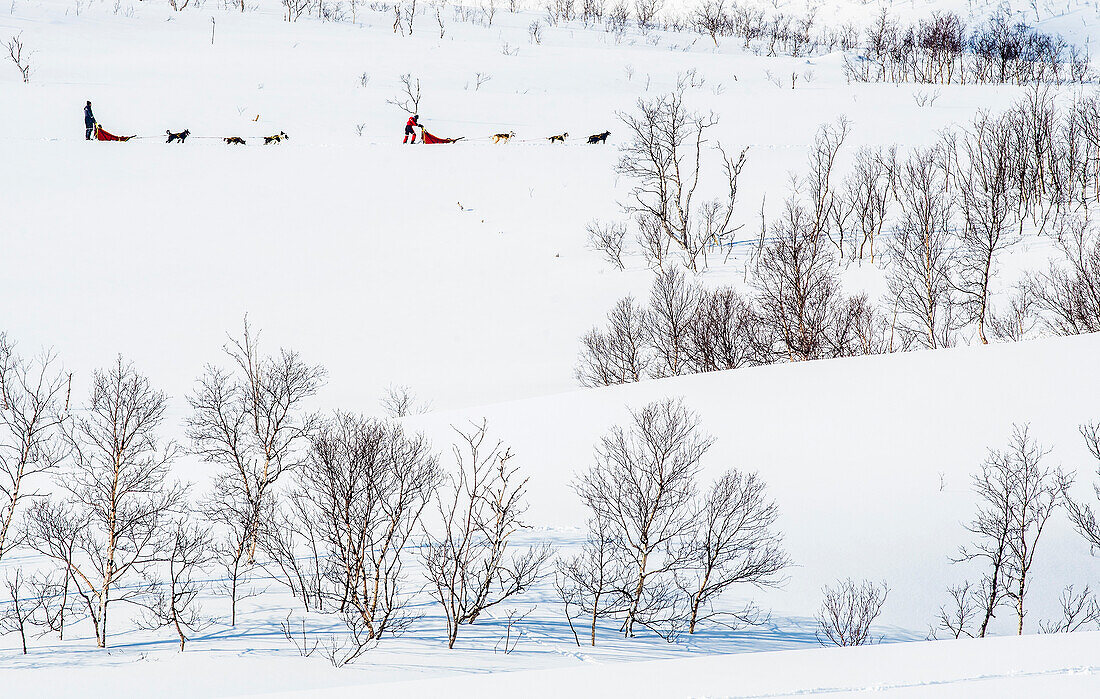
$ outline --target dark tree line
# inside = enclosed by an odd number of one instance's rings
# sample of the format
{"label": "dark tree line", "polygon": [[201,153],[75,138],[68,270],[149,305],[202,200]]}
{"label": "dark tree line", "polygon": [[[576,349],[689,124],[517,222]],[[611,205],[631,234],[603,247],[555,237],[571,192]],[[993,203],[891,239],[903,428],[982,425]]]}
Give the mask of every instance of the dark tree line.
{"label": "dark tree line", "polygon": [[846,56],[846,74],[850,80],[862,82],[908,82],[942,84],[1045,84],[1084,83],[1092,79],[1088,53],[1070,45],[1059,36],[1046,34],[1021,22],[1013,22],[1007,11],[994,15],[984,24],[969,30],[955,13],[936,13],[913,25],[904,25],[884,10],[867,30],[864,42],[856,56]]}

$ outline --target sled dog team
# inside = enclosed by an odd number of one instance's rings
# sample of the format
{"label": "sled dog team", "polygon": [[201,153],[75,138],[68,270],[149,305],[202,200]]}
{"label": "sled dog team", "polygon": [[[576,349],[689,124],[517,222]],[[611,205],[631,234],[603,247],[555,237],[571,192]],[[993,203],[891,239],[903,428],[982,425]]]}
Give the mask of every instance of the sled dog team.
{"label": "sled dog team", "polygon": [[[506,143],[517,135],[512,131],[507,133],[499,133],[491,136],[491,140],[494,144],[499,143]],[[611,132],[606,131],[599,134],[595,134],[588,137],[587,142],[589,144],[605,143]],[[556,143],[564,144],[569,135],[567,131],[563,133],[546,138],[551,144]]]}
{"label": "sled dog team", "polygon": [[[420,128],[424,134],[424,126],[420,124],[418,115],[414,114],[406,121],[404,143],[416,144],[417,140],[416,128]],[[92,103],[87,100],[84,110],[84,114],[86,130],[86,140],[91,140],[98,126],[92,111]],[[166,129],[167,143],[184,143],[191,133],[188,129],[178,132],[173,132]],[[513,130],[506,133],[498,133],[491,136],[491,140],[493,144],[507,143],[517,135]],[[277,134],[263,137],[264,145],[279,143],[290,138],[285,132],[281,131]],[[605,131],[601,133],[589,136],[587,140],[588,144],[606,143],[611,131]],[[564,143],[569,136],[568,131],[560,134],[547,137],[549,143]],[[238,135],[221,139],[227,144],[234,145],[245,145],[246,141]],[[461,139],[440,139],[451,142]],[[422,142],[426,141],[422,134]],[[258,121],[259,115],[253,120]]]}

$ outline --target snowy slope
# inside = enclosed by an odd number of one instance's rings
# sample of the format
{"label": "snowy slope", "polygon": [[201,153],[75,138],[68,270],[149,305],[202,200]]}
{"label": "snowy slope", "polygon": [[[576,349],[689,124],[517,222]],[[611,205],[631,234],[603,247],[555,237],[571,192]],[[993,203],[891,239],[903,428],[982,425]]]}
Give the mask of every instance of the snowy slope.
{"label": "snowy slope", "polygon": [[[587,666],[563,671],[506,673],[485,677],[416,681],[382,686],[381,691],[404,697],[475,696],[486,698],[575,696],[598,693],[637,697],[782,697],[818,694],[845,696],[872,694],[887,697],[955,697],[971,699],[1013,696],[1087,697],[1100,691],[1100,666],[1096,662],[1100,633],[1067,636],[1042,636],[1019,639],[962,640],[940,642],[701,658],[688,660],[655,661],[624,665]],[[310,694],[330,699],[361,696],[362,687],[348,687]],[[283,699],[305,698],[304,692],[262,696]]]}
{"label": "snowy slope", "polygon": [[[84,395],[88,373],[122,352],[172,396],[172,436],[179,437],[193,380],[247,313],[271,347],[292,346],[331,376],[315,407],[371,413],[387,383],[408,383],[438,411],[406,420],[446,454],[454,426],[485,418],[531,477],[528,539],[575,551],[585,515],[569,484],[589,464],[594,440],[646,401],[681,396],[718,441],[705,463],[708,477],[729,466],[761,472],[781,510],[780,525],[795,565],[778,591],[734,590],[728,604],[751,597],[774,612],[769,626],[709,632],[671,644],[651,637],[625,640],[608,623],[596,649],[576,647],[547,580],[515,603],[532,614],[517,653],[497,653],[503,620],[492,614],[446,652],[440,613],[428,604],[410,635],[387,642],[353,667],[335,670],[322,657],[300,658],[278,629],[296,603],[277,587],[248,601],[238,629],[224,625],[225,601],[210,594],[203,607],[220,620],[179,654],[170,634],[119,627],[111,652],[97,652],[86,629],[64,642],[33,638],[30,656],[18,655],[13,636],[0,637],[0,694],[118,696],[118,687],[156,687],[159,697],[230,696],[333,688],[334,697],[384,683],[384,694],[614,693],[626,683],[647,694],[717,695],[889,689],[892,694],[1095,696],[1096,634],[885,646],[851,651],[819,651],[812,631],[822,586],[846,576],[887,581],[892,591],[876,632],[893,642],[923,640],[947,589],[973,572],[950,563],[974,506],[968,481],[989,448],[1003,445],[1015,423],[1029,423],[1055,463],[1079,473],[1077,494],[1087,497],[1094,468],[1076,430],[1085,421],[1100,420],[1100,336],[759,368],[578,392],[572,373],[580,336],[623,294],[646,294],[652,275],[639,257],[618,273],[585,248],[585,223],[614,215],[630,184],[615,177],[617,112],[670,89],[681,72],[694,68],[707,83],[689,92],[692,107],[721,114],[718,136],[730,147],[751,145],[737,217],[752,238],[764,195],[769,212],[781,205],[790,173],[802,171],[816,127],[845,114],[854,126],[848,146],[931,143],[942,128],[1014,103],[1023,89],[1009,86],[943,86],[935,103],[917,107],[918,85],[847,85],[840,55],[766,58],[692,35],[629,33],[620,44],[603,30],[548,26],[542,45],[530,43],[527,27],[542,10],[498,11],[492,27],[449,19],[444,39],[424,16],[413,37],[395,36],[389,14],[360,7],[360,23],[283,22],[273,1],[243,15],[206,3],[175,14],[164,3],[15,2],[0,11],[0,40],[18,31],[37,53],[30,85],[0,62],[0,326],[29,350],[52,345],[75,373],[74,395]],[[1095,582],[1100,565],[1061,517],[1050,526],[1036,565],[1028,632],[1052,614],[1062,586]],[[404,114],[386,103],[410,70],[424,81],[423,117],[437,135],[469,137],[455,146],[404,148],[399,143]],[[1097,2],[1016,3],[1016,9],[1077,41],[1100,37]],[[999,2],[892,2],[898,15],[918,20],[934,9],[954,9],[968,19],[986,18]],[[1053,253],[1049,240],[1028,238],[1007,257],[1002,288]],[[80,111],[87,98],[108,130],[144,137],[126,144],[85,143]],[[814,2],[822,21],[871,21],[878,3]],[[842,271],[846,287],[881,292],[881,270],[854,266]],[[741,253],[701,276],[702,284],[742,282]],[[201,491],[210,469],[187,457],[177,471]],[[162,143],[166,127],[195,134],[183,147]],[[332,617],[302,615],[319,635],[339,626]],[[801,75],[796,89],[775,87],[767,75]],[[583,146],[580,138],[609,128],[608,146]],[[515,143],[492,147],[486,136],[513,128]],[[266,148],[256,138],[282,130],[292,139]],[[541,139],[566,130],[573,135],[565,147]],[[219,137],[247,137],[249,146],[231,149]],[[17,554],[0,568],[37,563]],[[476,72],[493,78],[476,89]]]}

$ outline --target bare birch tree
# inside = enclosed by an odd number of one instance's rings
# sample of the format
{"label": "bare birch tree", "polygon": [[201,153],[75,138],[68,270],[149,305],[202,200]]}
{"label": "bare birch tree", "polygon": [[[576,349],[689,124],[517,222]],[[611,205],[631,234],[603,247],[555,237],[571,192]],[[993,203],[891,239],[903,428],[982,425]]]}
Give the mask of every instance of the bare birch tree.
{"label": "bare birch tree", "polygon": [[327,561],[321,594],[327,599],[329,609],[345,616],[350,628],[357,629],[337,660],[341,665],[352,661],[388,634],[399,634],[416,618],[409,613],[405,550],[411,537],[419,530],[421,514],[441,481],[441,470],[424,437],[406,434],[401,425],[338,412],[317,430],[290,497],[301,506],[296,510],[314,528],[321,557]]}
{"label": "bare birch tree", "polygon": [[998,256],[1011,241],[1008,234],[1012,225],[1011,217],[1018,208],[1010,176],[1012,152],[1010,126],[1004,119],[995,119],[982,112],[976,119],[971,129],[961,141],[965,164],[960,166],[956,179],[964,222],[958,258],[960,282],[959,287],[970,316],[976,320],[978,336],[983,344],[988,344],[987,325],[990,319],[990,294]]}
{"label": "bare birch tree", "polygon": [[1014,469],[1013,488],[1013,521],[1008,544],[1008,562],[1014,582],[1007,595],[1014,602],[1017,619],[1017,633],[1022,635],[1026,612],[1025,597],[1040,539],[1050,518],[1063,503],[1063,495],[1072,480],[1059,470],[1047,467],[1042,463],[1050,450],[1032,439],[1028,426],[1015,426],[1009,449]]}
{"label": "bare birch tree", "polygon": [[558,561],[558,578],[557,585],[560,597],[567,603],[571,600],[577,603],[582,613],[587,615],[590,621],[590,645],[596,646],[598,619],[620,616],[629,609],[627,591],[631,580],[629,569],[621,555],[621,547],[617,545],[609,522],[597,516],[589,520],[587,537],[580,553],[570,558]]}
{"label": "bare birch tree", "polygon": [[57,486],[66,494],[61,508],[36,508],[39,514],[50,515],[37,518],[40,536],[32,538],[32,547],[66,565],[77,594],[86,604],[99,647],[106,647],[108,638],[108,611],[118,602],[142,606],[147,595],[155,589],[154,570],[167,556],[164,525],[183,500],[186,488],[169,480],[169,469],[178,452],[175,444],[161,441],[158,434],[163,425],[168,396],[152,388],[148,380],[120,357],[110,369],[94,372],[91,394],[82,411],[64,426],[64,435],[71,451],[71,465]]}
{"label": "bare birch tree", "polygon": [[46,352],[30,361],[16,353],[14,345],[4,333],[0,333],[0,560],[19,542],[17,512],[25,502],[39,495],[35,487],[35,478],[55,470],[65,456],[66,451],[58,429],[65,411],[66,376],[52,353]]}
{"label": "bare birch tree", "polygon": [[1012,529],[1012,496],[1013,480],[1011,459],[1005,452],[991,450],[982,465],[980,473],[974,476],[972,487],[978,497],[979,505],[974,519],[966,525],[967,529],[976,539],[968,545],[959,549],[959,556],[953,562],[974,561],[982,563],[986,568],[975,595],[981,600],[981,619],[978,630],[978,637],[985,636],[996,613],[1005,601],[1011,578],[1008,560],[1008,542]]}
{"label": "bare birch tree", "polygon": [[[1066,502],[1068,513],[1073,524],[1077,530],[1089,545],[1091,550],[1100,550],[1100,519],[1089,504],[1067,496]],[[1100,477],[1100,423],[1090,423],[1079,426],[1080,432],[1085,441],[1087,449],[1097,462],[1097,473]],[[1093,484],[1094,497],[1100,502],[1100,482]]]}
{"label": "bare birch tree", "polygon": [[532,546],[518,552],[511,551],[511,537],[528,527],[524,520],[527,479],[520,476],[519,467],[510,463],[515,455],[501,442],[488,441],[488,426],[484,421],[465,432],[455,428],[459,440],[453,447],[457,467],[437,493],[436,506],[439,523],[426,527],[427,542],[421,553],[431,593],[443,609],[447,624],[448,648],[453,648],[462,625],[473,624],[484,611],[524,591],[537,581],[552,552],[548,545]]}
{"label": "bare birch tree", "polygon": [[588,387],[614,385],[638,381],[648,376],[648,371],[655,360],[648,336],[645,311],[629,296],[620,300],[608,315],[608,326],[606,330],[595,328],[582,337],[582,350],[574,373],[580,385]]}
{"label": "bare birch tree", "polygon": [[1030,287],[1044,323],[1050,331],[1059,335],[1075,335],[1100,331],[1100,237],[1085,221],[1072,220],[1061,236],[1061,246],[1065,254],[1065,260],[1050,263],[1048,270],[1033,277]]}
{"label": "bare birch tree", "polygon": [[[719,122],[714,113],[706,116],[689,111],[683,101],[683,88],[653,100],[639,99],[637,114],[618,114],[630,133],[616,171],[634,181],[629,202],[623,208],[645,228],[657,229],[683,250],[685,265],[696,272],[708,244],[722,241],[731,231],[731,222],[738,191],[738,178],[746,160],[747,147],[736,158],[727,155],[720,144],[707,148],[706,132]],[[723,175],[717,190],[722,192],[710,201],[711,207],[702,207],[700,185],[707,191],[709,179],[704,176],[704,155],[712,150],[721,158]]]}
{"label": "bare birch tree", "polygon": [[663,634],[680,618],[671,573],[684,567],[691,554],[685,541],[692,529],[692,506],[700,461],[713,443],[713,439],[700,433],[698,417],[677,400],[667,399],[649,404],[632,413],[632,425],[626,429],[616,425],[600,441],[595,450],[595,464],[572,485],[597,520],[606,521],[618,552],[629,568],[629,585],[625,591],[626,601],[622,630],[627,637],[634,636],[638,625]]}
{"label": "bare birch tree", "polygon": [[980,587],[983,610],[978,635],[984,638],[998,608],[1007,603],[1013,606],[1017,619],[1016,632],[1022,634],[1026,609],[1025,598],[1040,538],[1050,518],[1060,505],[1070,479],[1059,470],[1046,467],[1042,462],[1050,451],[1032,439],[1028,426],[1015,426],[1008,447],[1003,450],[991,450],[979,474],[974,479],[974,488],[980,498],[977,516],[967,527],[977,540],[962,548],[956,561],[982,561],[988,566]]}
{"label": "bare birch tree", "polygon": [[38,622],[43,603],[42,597],[34,593],[32,582],[20,567],[16,567],[13,571],[9,572],[4,579],[4,587],[11,600],[0,604],[0,634],[19,633],[23,656],[28,654],[27,635]]}
{"label": "bare birch tree", "polygon": [[[755,474],[729,470],[720,477],[706,494],[694,518],[697,528],[692,537],[690,557],[684,571],[677,575],[678,583],[687,596],[690,614],[688,632],[694,634],[698,621],[719,616],[713,609],[713,602],[730,587],[739,584],[748,584],[760,587],[774,587],[782,581],[781,574],[791,561],[782,547],[782,536],[773,529],[779,513],[775,503],[767,497],[765,483]],[[756,621],[755,608],[750,606],[741,612],[732,614],[735,620],[752,623]]]}
{"label": "bare birch tree", "polygon": [[789,361],[805,361],[827,357],[830,345],[829,330],[844,301],[836,274],[835,258],[822,231],[814,221],[814,214],[792,196],[786,203],[782,215],[771,224],[769,240],[762,249],[753,284],[756,290],[756,305],[766,333],[775,338],[775,350]]}
{"label": "bare birch tree", "polygon": [[206,585],[200,575],[210,559],[211,536],[204,526],[186,516],[181,516],[169,524],[169,538],[166,550],[166,577],[156,595],[143,621],[143,627],[150,629],[170,626],[179,638],[179,648],[182,652],[191,635],[210,625],[210,620],[203,616],[198,597]]}
{"label": "bare birch tree", "polygon": [[946,192],[946,176],[938,149],[923,149],[912,154],[901,169],[898,186],[901,203],[901,216],[897,238],[892,245],[888,282],[905,329],[924,347],[932,349],[951,346],[960,322],[956,308],[954,289],[950,275],[953,247],[951,243],[951,208]]}
{"label": "bare birch tree", "polygon": [[214,487],[201,508],[220,529],[214,549],[221,565],[230,575],[231,623],[235,625],[237,595],[240,578],[254,563],[257,538],[265,513],[272,510],[275,484],[284,473],[294,469],[301,461],[308,433],[317,423],[316,416],[306,412],[305,404],[324,382],[324,369],[306,364],[296,352],[283,349],[276,355],[261,355],[258,340],[246,319],[241,338],[230,338],[224,350],[233,368],[226,370],[209,364],[189,400],[192,412],[186,424],[193,452],[221,468],[214,479]]}
{"label": "bare birch tree", "polygon": [[658,377],[674,376],[686,373],[688,366],[689,329],[695,310],[698,297],[697,289],[688,283],[682,272],[674,268],[659,271],[650,292],[650,303],[644,318],[645,333],[656,352],[654,374]]}
{"label": "bare birch tree", "polygon": [[855,646],[876,643],[876,639],[871,634],[871,626],[880,614],[888,596],[889,589],[885,582],[879,585],[865,579],[857,585],[850,578],[840,582],[834,587],[824,586],[823,591],[823,602],[816,616],[818,623],[817,637],[820,645]]}

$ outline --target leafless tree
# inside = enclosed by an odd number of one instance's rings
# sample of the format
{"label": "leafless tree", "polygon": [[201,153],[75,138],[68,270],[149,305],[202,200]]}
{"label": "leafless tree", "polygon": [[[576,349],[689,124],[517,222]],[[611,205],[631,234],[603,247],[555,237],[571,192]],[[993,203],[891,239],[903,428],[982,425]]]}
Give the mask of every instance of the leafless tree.
{"label": "leafless tree", "polygon": [[961,585],[950,587],[948,591],[951,597],[951,604],[940,607],[938,621],[939,629],[949,632],[956,640],[962,636],[973,637],[971,630],[974,623],[981,614],[986,601],[980,587],[975,587],[971,582],[966,582]]}
{"label": "leafless tree", "polygon": [[479,8],[484,19],[487,27],[491,28],[496,12],[496,5],[494,0],[489,0],[488,4],[481,3]]}
{"label": "leafless tree", "polygon": [[71,622],[77,605],[82,603],[86,609],[92,610],[96,608],[91,592],[77,581],[74,570],[74,564],[78,557],[80,539],[84,530],[84,523],[72,505],[55,500],[43,498],[34,501],[24,517],[27,546],[51,559],[60,567],[61,581],[50,578],[53,588],[50,594],[40,595],[47,603],[45,618],[50,629],[58,632],[60,640],[64,640],[64,632],[67,621]]}
{"label": "leafless tree", "polygon": [[[1090,550],[1095,549],[1100,550],[1100,521],[1090,505],[1071,497],[1066,497],[1066,505],[1069,516],[1076,529],[1090,546]],[[1100,423],[1090,423],[1079,426],[1080,432],[1085,441],[1087,449],[1097,462],[1097,472],[1100,476]],[[1100,484],[1093,484],[1094,496],[1100,501]]]}
{"label": "leafless tree", "polygon": [[311,522],[325,567],[322,595],[328,600],[329,608],[349,617],[348,626],[354,633],[338,659],[340,666],[352,661],[386,634],[399,634],[416,618],[409,613],[404,551],[420,524],[420,516],[442,478],[439,466],[426,441],[421,435],[407,435],[399,424],[337,413],[313,436],[309,456],[299,473],[291,499],[302,504],[298,511]]}
{"label": "leafless tree", "polygon": [[[728,156],[719,144],[711,148],[706,146],[706,133],[719,122],[715,114],[703,116],[690,111],[683,104],[683,89],[652,100],[638,100],[638,114],[618,114],[630,134],[617,167],[618,173],[635,181],[625,211],[638,219],[641,226],[659,230],[682,249],[687,267],[696,272],[707,245],[732,233],[730,225],[737,196],[738,178],[746,160],[747,148],[735,158]],[[722,194],[714,198],[712,207],[703,207],[695,198],[701,184],[706,190],[703,157],[712,150],[720,156],[724,175],[719,188]]]}
{"label": "leafless tree", "polygon": [[214,478],[213,489],[201,508],[220,529],[214,548],[220,565],[230,574],[231,621],[234,625],[239,578],[255,563],[255,549],[264,514],[272,510],[275,485],[284,472],[294,469],[300,462],[309,431],[317,424],[317,416],[307,413],[304,405],[324,382],[324,369],[306,364],[296,352],[282,349],[277,356],[263,354],[246,318],[241,338],[230,338],[224,349],[232,364],[230,371],[209,364],[189,399],[192,410],[186,424],[193,452],[221,468]]}
{"label": "leafless tree", "polygon": [[73,622],[72,615],[80,610],[74,606],[73,600],[69,594],[69,571],[65,569],[49,571],[41,571],[33,576],[29,581],[34,598],[41,603],[39,621],[44,633],[48,631],[58,633],[60,640],[64,640],[64,630],[66,621]]}
{"label": "leafless tree", "polygon": [[567,606],[566,613],[568,618],[568,604],[575,603],[590,620],[590,645],[595,646],[598,619],[623,615],[629,607],[626,591],[631,581],[630,570],[621,554],[621,546],[615,542],[610,524],[606,519],[595,516],[588,521],[588,534],[580,553],[568,559],[559,559],[556,586],[559,595]]}
{"label": "leafless tree", "polygon": [[410,387],[406,385],[391,385],[386,388],[380,401],[382,408],[389,417],[398,418],[429,412],[432,403],[425,401],[419,401]]}
{"label": "leafless tree", "polygon": [[653,24],[654,20],[665,4],[662,0],[635,0],[634,5],[634,12],[636,21],[639,28],[643,30],[649,29]]}
{"label": "leafless tree", "polygon": [[[733,469],[725,472],[705,495],[695,516],[696,530],[691,538],[689,563],[677,574],[678,584],[687,595],[690,614],[688,632],[694,634],[698,621],[719,616],[713,609],[713,602],[732,585],[749,584],[759,587],[772,587],[782,582],[781,573],[791,562],[782,545],[782,537],[774,528],[779,509],[767,496],[765,483],[755,473],[744,473]],[[734,617],[740,621],[755,622],[755,608],[749,607]]]}
{"label": "leafless tree", "polygon": [[901,169],[898,180],[901,215],[897,237],[892,246],[888,281],[891,294],[896,300],[903,327],[924,347],[932,349],[951,346],[960,321],[956,308],[954,289],[950,276],[953,247],[951,237],[951,208],[946,192],[946,174],[941,166],[939,149],[923,149],[912,153]]}
{"label": "leafless tree", "polygon": [[64,403],[67,380],[54,355],[48,351],[33,359],[26,359],[17,354],[14,344],[0,331],[0,561],[19,541],[16,514],[24,502],[39,495],[35,487],[35,479],[56,469],[67,453],[58,430],[66,409]]}
{"label": "leafless tree", "polygon": [[297,629],[292,619],[292,613],[288,612],[286,619],[278,624],[285,639],[295,647],[301,657],[311,657],[321,645],[321,639],[311,638],[307,631],[304,617],[300,620]]}
{"label": "leafless tree", "polygon": [[696,294],[696,302],[688,325],[685,351],[690,369],[696,373],[740,368],[760,363],[759,323],[750,301],[745,299],[733,287],[721,287],[714,289],[700,288]]}
{"label": "leafless tree", "polygon": [[[108,612],[114,602],[142,605],[144,597],[155,588],[152,568],[166,559],[164,525],[171,513],[181,505],[186,488],[169,480],[170,466],[179,451],[172,442],[162,443],[158,437],[167,407],[167,395],[152,388],[147,379],[120,357],[110,369],[93,373],[92,392],[82,411],[63,427],[71,452],[71,467],[57,486],[66,493],[63,509],[52,509],[62,533],[38,527],[41,537],[32,538],[32,547],[68,566],[76,591],[86,604],[99,647],[106,647],[108,635]],[[61,540],[71,536],[73,540],[68,546]]]}
{"label": "leafless tree", "polygon": [[671,251],[672,241],[663,230],[658,220],[643,213],[635,214],[634,221],[637,229],[635,238],[648,265],[651,269],[663,269]]}
{"label": "leafless tree", "polygon": [[29,79],[32,69],[30,61],[33,54],[31,51],[25,51],[25,46],[22,39],[22,33],[11,37],[5,44],[9,54],[9,58],[20,72],[23,83],[29,83]]}
{"label": "leafless tree", "polygon": [[280,0],[284,10],[284,19],[289,22],[295,22],[313,6],[313,0]]}
{"label": "leafless tree", "polygon": [[716,37],[724,35],[728,32],[731,22],[730,16],[727,12],[724,0],[704,0],[692,11],[691,20],[697,30],[710,36],[715,46],[719,45]]}
{"label": "leafless tree", "polygon": [[814,214],[793,197],[787,200],[782,216],[772,223],[770,239],[761,251],[754,284],[757,294],[756,303],[765,332],[776,339],[776,348],[788,361],[803,361],[827,357],[830,345],[828,333],[835,316],[843,306],[844,301],[836,274],[835,258],[821,230],[814,225]]}
{"label": "leafless tree", "polygon": [[837,247],[839,256],[844,257],[844,226],[848,216],[844,212],[848,208],[843,198],[839,198],[833,185],[833,175],[837,157],[850,132],[851,125],[846,117],[840,116],[834,124],[823,124],[819,127],[810,156],[808,172],[803,181],[802,188],[809,203],[810,221],[809,237],[814,240],[832,237],[834,220],[842,225],[835,231],[839,237],[834,243]]}
{"label": "leafless tree", "polygon": [[659,270],[651,290],[649,307],[644,320],[647,335],[655,351],[656,361],[654,368],[655,375],[660,377],[681,375],[688,370],[689,327],[695,311],[698,295],[697,289],[686,280],[684,274],[674,267],[666,270]]}
{"label": "leafless tree", "polygon": [[439,28],[439,37],[440,39],[444,38],[446,29],[443,17],[443,13],[446,8],[446,0],[438,0],[432,4],[432,6],[437,24]]}
{"label": "leafless tree", "polygon": [[956,178],[964,223],[958,259],[960,282],[959,287],[964,297],[965,307],[977,322],[978,335],[983,344],[988,344],[986,327],[990,317],[990,287],[995,274],[998,254],[1011,242],[1008,234],[1012,224],[1011,217],[1018,207],[1012,188],[1010,161],[1013,157],[1011,126],[1006,121],[981,113],[975,120],[971,129],[961,140],[964,159]]}
{"label": "leafless tree", "polygon": [[1026,280],[1018,283],[1008,299],[1008,303],[999,308],[995,306],[991,312],[988,325],[990,334],[997,340],[1006,341],[1020,341],[1032,335],[1040,321],[1038,317],[1036,296],[1033,287]]}
{"label": "leafless tree", "polygon": [[851,211],[859,229],[860,239],[858,247],[853,248],[854,256],[861,260],[867,255],[873,264],[875,259],[874,241],[881,233],[890,211],[896,171],[896,147],[885,149],[871,150],[865,147],[856,153],[852,169],[845,181],[845,187],[842,195]]}
{"label": "leafless tree", "polygon": [[605,332],[595,327],[581,339],[583,347],[575,373],[581,386],[604,386],[633,382],[646,378],[649,368],[655,360],[648,340],[645,310],[637,306],[632,297],[626,297],[618,302],[608,316],[608,326]]}
{"label": "leafless tree", "polygon": [[1026,611],[1025,597],[1039,541],[1049,519],[1062,504],[1063,495],[1072,480],[1059,470],[1047,467],[1042,463],[1049,450],[1031,438],[1028,426],[1015,427],[1009,450],[1013,471],[1013,515],[1011,533],[1008,542],[1008,563],[1014,583],[1006,595],[1014,602],[1017,616],[1017,633],[1022,634]]}
{"label": "leafless tree", "polygon": [[691,552],[685,541],[692,529],[692,507],[700,461],[714,441],[699,432],[699,418],[676,400],[665,399],[632,412],[632,425],[626,429],[616,425],[600,441],[595,450],[595,464],[573,484],[575,490],[598,521],[606,521],[618,551],[630,573],[622,629],[627,637],[635,636],[636,626],[644,626],[662,634],[681,616],[672,579],[672,572],[683,568],[691,557]]}
{"label": "leafless tree", "polygon": [[169,523],[170,537],[166,551],[167,576],[149,608],[143,623],[145,628],[152,629],[171,626],[179,638],[179,647],[182,652],[190,635],[208,626],[210,622],[202,613],[198,598],[206,583],[200,576],[210,557],[211,536],[204,525],[185,516],[179,516],[174,523]]}
{"label": "leafless tree", "polygon": [[622,257],[624,249],[624,242],[627,232],[627,224],[620,222],[611,222],[605,223],[594,219],[587,227],[589,248],[601,253],[607,261],[611,263],[619,270],[626,269]]}
{"label": "leafless tree", "polygon": [[979,588],[982,601],[982,618],[977,635],[984,637],[998,608],[1007,603],[1014,605],[1017,616],[1017,632],[1022,633],[1029,577],[1040,537],[1050,517],[1059,506],[1069,480],[1061,471],[1043,466],[1042,461],[1049,451],[1034,441],[1026,425],[1015,426],[1009,445],[1005,450],[991,450],[974,481],[974,488],[979,498],[979,512],[967,528],[977,539],[962,549],[956,561],[982,561],[988,567]]}
{"label": "leafless tree", "polygon": [[401,87],[402,93],[394,97],[387,100],[387,104],[395,106],[409,114],[419,114],[419,104],[422,98],[420,79],[414,76],[410,73],[406,73],[401,75],[399,79]]}
{"label": "leafless tree", "polygon": [[1074,587],[1070,585],[1063,589],[1059,599],[1062,615],[1060,619],[1043,621],[1039,623],[1040,633],[1069,633],[1096,628],[1100,623],[1100,604],[1087,585],[1080,593],[1075,592]]}
{"label": "leafless tree", "polygon": [[510,608],[505,610],[504,623],[506,632],[498,640],[494,646],[494,652],[502,652],[506,655],[511,654],[526,635],[526,631],[520,625],[536,608],[529,609],[521,614],[518,609]]}
{"label": "leafless tree", "polygon": [[28,653],[27,640],[28,628],[36,625],[43,602],[42,597],[34,594],[30,581],[21,568],[17,567],[6,575],[3,585],[11,599],[0,608],[0,635],[11,633],[19,633],[23,655]]}
{"label": "leafless tree", "polygon": [[409,0],[409,4],[408,8],[404,13],[404,20],[406,29],[409,36],[412,36],[413,32],[415,19],[417,14],[417,0]]}
{"label": "leafless tree", "polygon": [[1051,262],[1049,269],[1032,279],[1031,288],[1045,325],[1051,332],[1061,335],[1074,335],[1100,331],[1100,237],[1082,221],[1073,221],[1061,242],[1066,258],[1064,262]]}
{"label": "leafless tree", "polygon": [[532,546],[520,552],[510,552],[510,538],[527,527],[525,520],[527,479],[520,476],[519,467],[510,463],[515,455],[502,443],[488,441],[488,424],[484,421],[465,432],[455,428],[459,440],[453,447],[457,469],[437,492],[436,501],[439,524],[426,530],[427,541],[421,553],[431,592],[444,611],[447,623],[448,648],[453,648],[462,625],[473,624],[484,611],[524,591],[539,579],[544,565],[552,553],[548,545]]}
{"label": "leafless tree", "polygon": [[981,472],[973,478],[973,488],[979,499],[978,511],[974,519],[967,525],[967,530],[977,539],[968,546],[961,548],[956,562],[967,561],[977,561],[985,563],[986,569],[977,593],[981,596],[981,621],[978,632],[979,637],[984,637],[997,610],[1004,602],[1010,582],[1008,542],[1012,532],[1013,508],[1012,492],[1013,481],[1011,456],[1004,452],[991,450],[982,466]]}
{"label": "leafless tree", "polygon": [[884,581],[880,586],[866,579],[857,585],[849,578],[837,583],[835,587],[824,586],[823,591],[823,602],[816,616],[819,628],[815,633],[821,645],[854,646],[876,643],[870,632],[871,625],[880,614],[888,596],[889,589]]}

